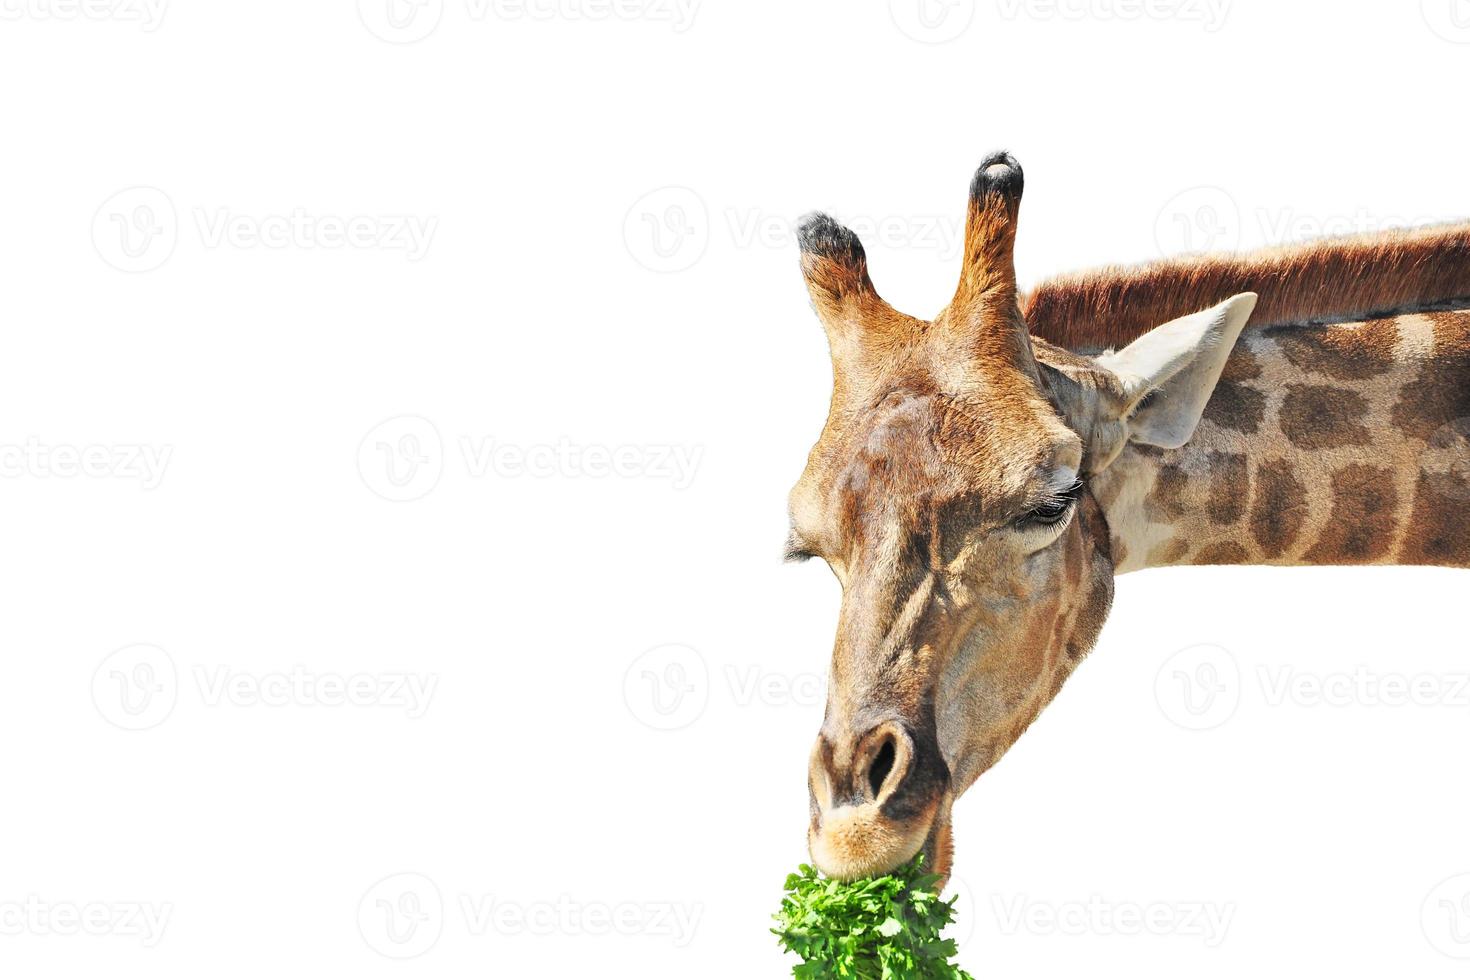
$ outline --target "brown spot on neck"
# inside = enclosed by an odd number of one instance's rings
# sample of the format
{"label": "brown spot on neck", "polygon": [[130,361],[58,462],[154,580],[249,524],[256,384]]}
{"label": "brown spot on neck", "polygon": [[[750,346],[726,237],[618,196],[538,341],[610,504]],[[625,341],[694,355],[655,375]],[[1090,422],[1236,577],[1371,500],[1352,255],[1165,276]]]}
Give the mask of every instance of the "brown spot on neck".
{"label": "brown spot on neck", "polygon": [[1303,557],[1311,564],[1363,564],[1377,561],[1387,556],[1394,538],[1397,497],[1391,470],[1360,464],[1351,464],[1336,472],[1332,479],[1333,504],[1327,524],[1313,546]]}
{"label": "brown spot on neck", "polygon": [[1399,338],[1397,320],[1389,318],[1349,325],[1303,324],[1271,327],[1263,331],[1263,336],[1276,342],[1288,361],[1304,372],[1342,381],[1361,381],[1388,372],[1395,363],[1395,348]]}
{"label": "brown spot on neck", "polygon": [[1247,563],[1249,559],[1249,554],[1243,546],[1235,542],[1229,541],[1224,541],[1211,544],[1200,550],[1191,561],[1195,564],[1206,565],[1235,565]]}
{"label": "brown spot on neck", "polygon": [[1284,459],[1261,464],[1257,467],[1255,493],[1250,520],[1250,531],[1266,559],[1280,558],[1299,536],[1308,511],[1305,488],[1296,478],[1293,465]]}
{"label": "brown spot on neck", "polygon": [[1322,449],[1343,446],[1364,446],[1372,442],[1371,432],[1361,423],[1368,411],[1368,403],[1362,395],[1347,389],[1323,386],[1289,385],[1280,412],[1280,428],[1292,443],[1303,449]]}
{"label": "brown spot on neck", "polygon": [[1429,314],[1433,330],[1434,344],[1431,356],[1425,359],[1419,376],[1405,387],[1391,412],[1391,421],[1407,434],[1420,439],[1429,439],[1436,431],[1458,419],[1470,417],[1470,310]]}
{"label": "brown spot on neck", "polygon": [[1416,485],[1413,507],[1408,520],[1407,534],[1397,556],[1398,563],[1470,567],[1470,523],[1465,519],[1470,506],[1470,484],[1463,481],[1459,473],[1440,474],[1421,472]]}

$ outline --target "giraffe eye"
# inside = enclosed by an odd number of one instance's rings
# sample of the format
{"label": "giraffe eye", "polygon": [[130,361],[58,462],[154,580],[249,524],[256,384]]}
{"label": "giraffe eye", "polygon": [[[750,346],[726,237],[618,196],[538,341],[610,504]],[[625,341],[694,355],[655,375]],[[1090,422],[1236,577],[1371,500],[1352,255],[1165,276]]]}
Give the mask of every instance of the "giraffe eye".
{"label": "giraffe eye", "polygon": [[1022,516],[1016,523],[1023,529],[1053,527],[1063,522],[1071,513],[1082,492],[1083,484],[1079,481],[1059,492]]}
{"label": "giraffe eye", "polygon": [[815,557],[814,553],[804,548],[790,546],[788,545],[784,551],[783,560],[789,563],[798,563],[807,561]]}
{"label": "giraffe eye", "polygon": [[804,544],[793,528],[787,540],[783,552],[783,560],[788,563],[797,562],[803,562],[815,557],[815,553]]}

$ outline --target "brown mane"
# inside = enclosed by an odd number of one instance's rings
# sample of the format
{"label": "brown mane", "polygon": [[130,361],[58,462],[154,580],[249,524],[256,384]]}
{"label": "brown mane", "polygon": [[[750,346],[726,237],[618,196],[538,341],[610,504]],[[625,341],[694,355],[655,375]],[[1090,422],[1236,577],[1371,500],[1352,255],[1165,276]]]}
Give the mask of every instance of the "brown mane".
{"label": "brown mane", "polygon": [[1073,350],[1091,351],[1122,346],[1157,325],[1213,305],[1240,292],[1252,291],[1260,296],[1252,321],[1253,327],[1318,320],[1340,320],[1421,309],[1470,298],[1470,222],[1379,234],[1328,239],[1248,253],[1181,257],[1133,267],[1113,267],[1061,276],[1039,285],[1022,299],[1023,312],[1033,335]]}

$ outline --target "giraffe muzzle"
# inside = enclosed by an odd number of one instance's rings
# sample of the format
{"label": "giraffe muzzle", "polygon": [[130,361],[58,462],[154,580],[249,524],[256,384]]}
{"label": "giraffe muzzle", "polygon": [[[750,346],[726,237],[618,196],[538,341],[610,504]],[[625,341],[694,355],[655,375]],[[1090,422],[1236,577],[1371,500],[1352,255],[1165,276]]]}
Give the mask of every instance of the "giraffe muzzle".
{"label": "giraffe muzzle", "polygon": [[808,846],[814,863],[829,877],[848,880],[883,874],[906,863],[922,851],[926,856],[926,869],[947,875],[949,846],[948,823],[950,802],[948,773],[935,740],[894,718],[850,732],[839,726],[826,726],[813,748],[808,779],[813,804]]}

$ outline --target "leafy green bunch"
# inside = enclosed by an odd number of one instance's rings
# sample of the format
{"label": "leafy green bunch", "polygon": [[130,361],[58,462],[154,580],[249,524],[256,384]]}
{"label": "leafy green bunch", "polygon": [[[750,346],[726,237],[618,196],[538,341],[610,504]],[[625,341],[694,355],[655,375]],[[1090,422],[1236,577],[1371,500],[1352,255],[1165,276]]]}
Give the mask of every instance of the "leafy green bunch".
{"label": "leafy green bunch", "polygon": [[844,883],[820,876],[810,865],[800,865],[800,872],[787,877],[777,928],[772,930],[782,947],[805,961],[792,969],[796,980],[974,980],[949,960],[957,953],[955,941],[940,939],[941,930],[954,918],[954,900],[941,901],[935,887],[939,876],[922,874],[923,855],[919,855],[909,864],[885,876]]}

